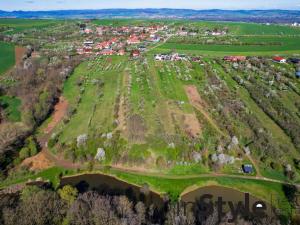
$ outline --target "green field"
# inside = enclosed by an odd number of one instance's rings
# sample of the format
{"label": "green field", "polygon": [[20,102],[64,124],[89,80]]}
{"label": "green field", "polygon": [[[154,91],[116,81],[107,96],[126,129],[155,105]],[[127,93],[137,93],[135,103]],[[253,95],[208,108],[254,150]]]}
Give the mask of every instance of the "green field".
{"label": "green field", "polygon": [[[120,82],[120,77],[119,68],[112,68],[112,64],[104,62],[100,60],[93,62],[85,63],[79,66],[71,78],[65,83],[64,90],[64,95],[69,102],[71,107],[76,108],[76,102],[80,93],[80,89],[84,90],[81,96],[81,99],[77,109],[77,113],[71,118],[71,120],[63,130],[61,137],[61,141],[66,141],[76,137],[81,134],[86,134],[94,130],[100,130],[108,132],[112,130],[114,105],[110,103],[115,102],[118,85]],[[117,65],[124,67],[124,61],[116,58],[113,62]],[[97,89],[97,84],[93,84],[94,81],[100,81],[104,83],[103,90],[101,87]],[[80,78],[85,83],[80,88],[76,83]],[[103,69],[102,71],[100,68],[100,64]]]}
{"label": "green field", "polygon": [[[277,54],[300,53],[300,47],[299,45],[300,37],[285,37],[275,36],[271,37],[265,36],[241,37],[237,37],[241,44],[204,44],[200,43],[198,44],[194,44],[176,43],[176,40],[170,40],[169,42],[159,46],[159,49],[155,49],[156,53],[160,50],[165,51],[169,51],[173,50],[181,52],[196,54],[223,55],[230,54],[258,55],[272,55]],[[248,43],[244,45],[243,43]]]}
{"label": "green field", "polygon": [[32,29],[39,29],[46,28],[48,27],[56,24],[59,23],[59,20],[43,20],[25,19],[0,19],[0,29],[1,27],[5,27],[7,28],[5,32],[6,33],[10,34],[13,33],[21,32]]}
{"label": "green field", "polygon": [[181,20],[183,21],[175,21],[177,20],[173,21],[177,26],[184,26],[187,28],[193,27],[194,28],[198,28],[201,30],[212,29],[216,28],[221,29],[225,27],[229,29],[229,35],[251,35],[249,36],[258,35],[263,35],[261,36],[270,35],[298,35],[300,34],[300,30],[299,28],[291,27],[280,25],[273,25],[275,24],[269,25],[253,23],[233,22],[221,22],[223,21],[215,22],[205,21],[193,22],[187,21]]}
{"label": "green field", "polygon": [[163,24],[167,23],[173,23],[173,21],[171,20],[165,20],[153,19],[149,20],[137,19],[99,19],[97,20],[92,20],[93,24],[105,26],[112,26],[116,27],[121,26],[138,26],[142,24],[148,26],[155,25],[159,23]]}
{"label": "green field", "polygon": [[13,122],[17,122],[21,121],[21,100],[14,97],[4,96],[0,96],[0,104],[5,107],[4,108],[5,113],[8,115],[8,119]]}
{"label": "green field", "polygon": [[9,69],[15,64],[15,49],[14,45],[2,42],[0,42],[0,75],[1,75]]}

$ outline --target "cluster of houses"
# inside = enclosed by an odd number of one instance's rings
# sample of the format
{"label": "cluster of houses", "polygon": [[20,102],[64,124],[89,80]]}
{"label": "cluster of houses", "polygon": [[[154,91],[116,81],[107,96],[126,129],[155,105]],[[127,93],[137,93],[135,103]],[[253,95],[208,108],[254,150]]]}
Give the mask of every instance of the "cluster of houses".
{"label": "cluster of houses", "polygon": [[[280,63],[290,63],[295,65],[296,69],[295,76],[298,78],[300,78],[300,59],[298,58],[291,58],[287,59],[283,57],[279,56],[275,56],[272,58],[273,62]],[[245,56],[225,56],[223,59],[224,61],[229,62],[235,62],[233,63],[239,62],[243,62],[247,60],[247,57]]]}
{"label": "cluster of houses", "polygon": [[295,22],[290,26],[295,27],[300,27],[300,23]]}
{"label": "cluster of houses", "polygon": [[154,56],[154,59],[157,61],[185,61],[189,60],[189,57],[183,54],[173,53],[171,54],[158,54]]}
{"label": "cluster of houses", "polygon": [[[81,33],[88,35],[89,39],[83,42],[82,47],[77,48],[77,53],[81,55],[83,54],[108,55],[124,55],[126,47],[146,43],[155,43],[160,41],[161,37],[157,33],[168,28],[165,26],[158,26],[154,25],[149,27],[143,26],[126,26],[120,27],[102,26],[98,27],[94,30],[87,28],[81,29]],[[100,42],[94,41],[100,38],[100,36],[103,40],[103,37],[113,37],[108,40]],[[145,48],[143,45],[139,51],[143,51]]]}
{"label": "cluster of houses", "polygon": [[295,74],[296,78],[300,78],[300,59],[298,58],[292,58],[286,59],[282,57],[278,56],[274,56],[276,57],[273,57],[273,61],[279,63],[290,63],[295,65],[296,69]]}
{"label": "cluster of houses", "polygon": [[239,62],[246,61],[247,57],[245,56],[226,56],[222,59],[225,61],[230,62]]}
{"label": "cluster of houses", "polygon": [[[223,36],[227,34],[227,31],[225,30],[220,30],[214,29],[216,30],[206,30],[204,33],[204,35],[209,36]],[[193,31],[188,31],[184,29],[180,29],[176,34],[179,36],[194,36],[198,35],[198,33]]]}
{"label": "cluster of houses", "polygon": [[[108,55],[112,55],[116,54],[120,55],[124,55],[125,53],[124,47],[126,46],[121,43],[120,44],[116,38],[112,38],[111,40],[107,41],[100,42],[98,43],[94,43],[94,41],[84,41],[83,43],[83,47],[81,48],[77,48],[77,53],[81,55],[84,54]],[[118,49],[119,50],[114,50],[114,49]]]}
{"label": "cluster of houses", "polygon": [[210,31],[212,30],[206,30],[205,33],[205,35],[210,36],[222,36],[227,34],[227,31],[223,30],[216,30]]}

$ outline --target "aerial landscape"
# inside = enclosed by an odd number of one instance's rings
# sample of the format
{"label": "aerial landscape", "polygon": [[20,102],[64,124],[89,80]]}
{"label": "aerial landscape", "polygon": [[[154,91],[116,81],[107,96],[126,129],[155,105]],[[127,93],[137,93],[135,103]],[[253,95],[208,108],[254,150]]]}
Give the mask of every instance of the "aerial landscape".
{"label": "aerial landscape", "polygon": [[[121,4],[108,6],[99,4],[92,7],[73,8],[69,1],[61,1],[52,4],[38,3],[37,8],[27,1],[18,6],[17,2],[1,3],[0,18],[0,224],[42,225],[163,224],[171,225],[256,224],[300,224],[300,6],[293,5],[293,1],[279,1],[275,8],[269,9],[268,4],[261,10],[249,6],[231,7],[231,0],[226,5],[201,7],[173,7],[164,4],[157,7],[139,6],[127,8]],[[56,4],[65,6],[56,8]]]}

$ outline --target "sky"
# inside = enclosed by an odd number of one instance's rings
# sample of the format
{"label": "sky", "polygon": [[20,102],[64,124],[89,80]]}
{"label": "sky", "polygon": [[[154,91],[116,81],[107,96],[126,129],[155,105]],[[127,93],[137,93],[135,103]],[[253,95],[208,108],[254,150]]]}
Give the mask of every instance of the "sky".
{"label": "sky", "polygon": [[43,10],[52,10],[75,9],[97,9],[120,8],[173,8],[196,9],[233,9],[231,10],[240,9],[283,9],[300,10],[300,0],[0,0],[0,10],[10,11],[17,10],[26,10],[30,11]]}

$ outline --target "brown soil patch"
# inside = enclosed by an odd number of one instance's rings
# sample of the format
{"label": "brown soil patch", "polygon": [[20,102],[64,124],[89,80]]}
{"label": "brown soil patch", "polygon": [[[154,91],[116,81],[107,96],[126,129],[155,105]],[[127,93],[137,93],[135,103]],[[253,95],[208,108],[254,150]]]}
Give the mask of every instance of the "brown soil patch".
{"label": "brown soil patch", "polygon": [[47,134],[51,133],[55,127],[63,118],[67,112],[68,106],[68,102],[62,97],[60,97],[59,101],[55,106],[53,114],[53,117],[51,121],[46,128],[45,127],[44,133]]}
{"label": "brown soil patch", "polygon": [[198,111],[202,113],[202,114],[205,118],[211,125],[213,127],[218,131],[221,135],[226,136],[219,128],[216,124],[214,120],[210,117],[209,113],[204,109],[208,107],[207,105],[200,96],[197,89],[194,85],[188,85],[184,87],[187,94],[189,101]]}
{"label": "brown soil patch", "polygon": [[118,129],[122,132],[126,130],[126,117],[125,119],[126,112],[126,108],[125,97],[122,95],[120,99],[118,115],[118,120],[119,124],[118,125]]}
{"label": "brown soil patch", "polygon": [[51,167],[54,166],[54,163],[50,161],[43,151],[38,154],[32,157],[26,159],[22,162],[21,166],[28,167],[29,167],[30,170],[33,171],[46,169]]}
{"label": "brown soil patch", "polygon": [[[125,93],[123,93],[120,98],[120,100],[118,110],[118,125],[117,129],[121,131],[124,134],[126,130],[126,117],[127,105],[125,97]],[[124,75],[123,80],[123,87],[126,87],[125,92],[127,92],[129,87],[128,88],[129,81],[129,77],[127,71]]]}
{"label": "brown soil patch", "polygon": [[16,64],[19,64],[22,60],[24,53],[25,55],[26,49],[26,48],[18,46],[16,46],[15,49],[15,60]]}
{"label": "brown soil patch", "polygon": [[185,86],[185,90],[188,96],[190,102],[194,105],[200,106],[201,108],[203,107],[207,107],[207,105],[201,98],[196,87],[193,85],[187,85],[189,86]]}
{"label": "brown soil patch", "polygon": [[129,138],[131,141],[139,143],[144,142],[146,130],[145,122],[143,118],[139,115],[131,115],[128,121],[128,126]]}
{"label": "brown soil patch", "polygon": [[183,115],[184,123],[184,129],[185,131],[190,137],[195,138],[200,136],[201,132],[201,127],[199,122],[195,114],[185,114]]}

